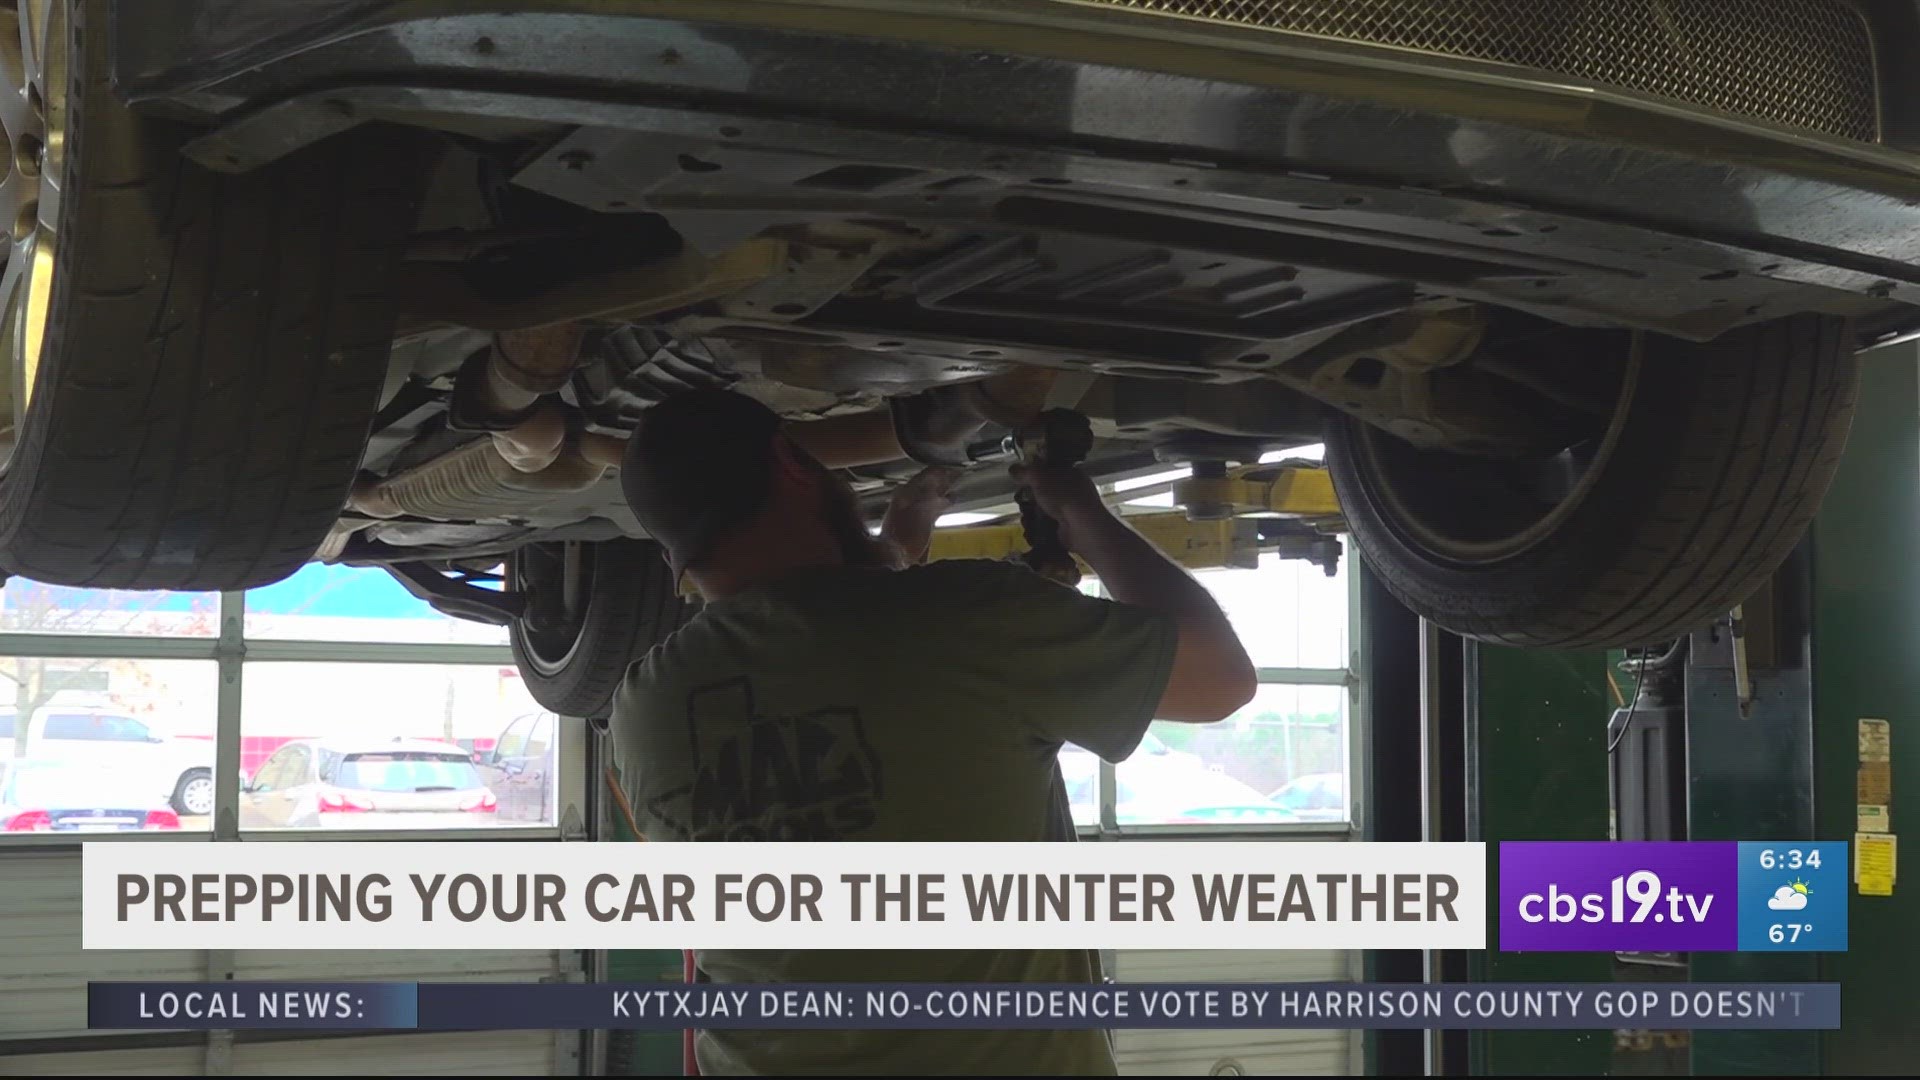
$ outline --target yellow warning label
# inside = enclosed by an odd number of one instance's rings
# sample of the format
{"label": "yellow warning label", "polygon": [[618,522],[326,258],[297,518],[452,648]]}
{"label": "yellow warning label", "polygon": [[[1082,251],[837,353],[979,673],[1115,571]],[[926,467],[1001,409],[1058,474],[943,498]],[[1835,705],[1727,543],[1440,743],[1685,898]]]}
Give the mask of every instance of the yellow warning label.
{"label": "yellow warning label", "polygon": [[1897,837],[1892,834],[1877,834],[1857,833],[1854,842],[1854,875],[1858,892],[1865,896],[1892,896],[1896,879],[1897,859]]}

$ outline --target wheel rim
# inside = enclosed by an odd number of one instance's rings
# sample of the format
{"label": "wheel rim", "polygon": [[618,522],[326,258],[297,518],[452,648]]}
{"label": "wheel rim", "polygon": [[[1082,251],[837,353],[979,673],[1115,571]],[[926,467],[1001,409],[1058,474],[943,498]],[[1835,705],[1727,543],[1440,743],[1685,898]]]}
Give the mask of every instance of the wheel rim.
{"label": "wheel rim", "polygon": [[514,622],[512,631],[522,646],[523,660],[535,673],[549,678],[562,672],[572,661],[579,648],[586,617],[587,604],[593,588],[593,563],[590,544],[531,544],[515,552],[509,587],[528,596],[530,606],[537,597],[548,602],[530,609],[528,615]]}
{"label": "wheel rim", "polygon": [[0,328],[11,369],[0,385],[7,397],[6,408],[0,408],[0,465],[10,458],[29,406],[42,356],[55,267],[68,107],[68,41],[65,0],[17,0],[0,9],[0,133],[4,133],[4,179],[0,179],[0,222],[5,223],[4,270],[0,278]]}
{"label": "wheel rim", "polygon": [[196,777],[187,781],[182,791],[181,800],[186,813],[192,816],[204,816],[210,814],[213,806],[213,783],[209,777]]}
{"label": "wheel rim", "polygon": [[1519,460],[1503,460],[1420,449],[1369,426],[1362,427],[1354,444],[1359,467],[1395,531],[1424,553],[1461,566],[1484,565],[1514,558],[1541,543],[1556,530],[1585,502],[1614,453],[1629,413],[1642,364],[1642,336],[1632,335],[1627,362],[1623,365],[1613,410],[1605,425],[1557,453]]}

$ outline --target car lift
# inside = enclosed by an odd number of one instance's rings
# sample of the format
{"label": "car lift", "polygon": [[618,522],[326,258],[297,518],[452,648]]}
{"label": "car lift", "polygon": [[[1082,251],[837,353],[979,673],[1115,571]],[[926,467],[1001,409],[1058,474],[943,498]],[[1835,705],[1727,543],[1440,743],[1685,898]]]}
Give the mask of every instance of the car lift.
{"label": "car lift", "polygon": [[[1193,475],[1170,485],[1176,512],[1126,514],[1124,518],[1162,552],[1187,569],[1255,568],[1263,551],[1314,563],[1330,577],[1337,573],[1345,528],[1327,471],[1317,464],[1296,461],[1231,468],[1197,464]],[[523,597],[481,584],[499,579],[498,571],[478,572],[428,564],[402,564],[385,566],[403,588],[447,615],[504,626],[523,611]],[[935,529],[927,559],[1018,559],[1028,548],[1022,523],[1011,514],[1006,522]],[[696,594],[690,581],[681,585],[683,596]],[[1151,492],[1118,492],[1126,498],[1139,498]]]}
{"label": "car lift", "polygon": [[[1337,570],[1344,525],[1327,471],[1316,465],[1282,463],[1209,470],[1196,468],[1197,475],[1177,481],[1172,487],[1173,502],[1185,512],[1128,514],[1125,519],[1156,547],[1187,569],[1255,568],[1262,551],[1310,561],[1332,576]],[[998,523],[935,529],[927,559],[1014,559],[1027,548],[1020,522]],[[1121,492],[1122,497],[1140,497],[1134,492]]]}

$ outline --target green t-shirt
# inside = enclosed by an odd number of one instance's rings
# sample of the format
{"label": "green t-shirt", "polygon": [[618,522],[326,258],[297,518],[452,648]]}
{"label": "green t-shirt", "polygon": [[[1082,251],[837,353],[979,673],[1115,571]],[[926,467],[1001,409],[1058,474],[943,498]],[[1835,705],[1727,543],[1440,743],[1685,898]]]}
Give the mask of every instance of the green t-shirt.
{"label": "green t-shirt", "polygon": [[[702,841],[1073,841],[1075,834],[1056,754],[1069,741],[1116,763],[1132,754],[1151,720],[1171,669],[1177,630],[1167,617],[1066,589],[1016,564],[953,560],[900,571],[846,567],[811,571],[709,605],[631,669],[614,703],[613,737],[640,827],[650,839]],[[1099,1031],[703,1031],[698,1051],[702,1073],[1082,1074],[1115,1072],[1108,1036]],[[708,951],[698,957],[702,974],[716,982],[1097,982],[1098,955],[1080,950]]]}

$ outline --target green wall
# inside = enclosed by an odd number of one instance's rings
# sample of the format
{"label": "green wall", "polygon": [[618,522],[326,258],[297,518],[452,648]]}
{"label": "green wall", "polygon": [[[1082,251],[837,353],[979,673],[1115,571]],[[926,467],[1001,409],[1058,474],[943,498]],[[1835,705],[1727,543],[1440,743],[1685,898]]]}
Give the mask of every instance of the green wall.
{"label": "green wall", "polygon": [[[606,1076],[683,1076],[683,1036],[679,1031],[653,1032],[627,1030],[609,1031]],[[610,950],[607,955],[607,981],[616,983],[683,982],[683,953],[675,950]],[[630,843],[636,837],[620,813],[612,813],[610,840]]]}
{"label": "green wall", "polygon": [[[1497,842],[1501,840],[1606,840],[1609,833],[1609,800],[1604,728],[1613,708],[1606,685],[1606,654],[1596,651],[1564,652],[1469,645],[1468,663],[1477,665],[1476,698],[1480,836],[1490,845],[1490,882],[1498,881]],[[1473,1039],[1473,1072],[1486,1075],[1594,1075],[1608,1071],[1612,1045],[1611,1031],[1479,1031]],[[1489,943],[1476,978],[1509,982],[1610,981],[1610,957],[1604,954],[1504,953],[1498,952],[1497,905],[1489,904]]]}
{"label": "green wall", "polygon": [[[1920,839],[1920,475],[1920,351],[1910,344],[1867,354],[1859,410],[1837,478],[1813,530],[1816,829],[1818,838],[1853,840],[1857,723],[1862,716],[1888,719],[1892,729],[1892,829]],[[1920,1016],[1916,1015],[1915,975],[1920,973],[1920,871],[1915,871],[1889,898],[1849,896],[1849,952],[1825,956],[1822,975],[1843,983],[1843,1029],[1823,1038],[1826,1074],[1912,1074],[1920,1070]]]}

